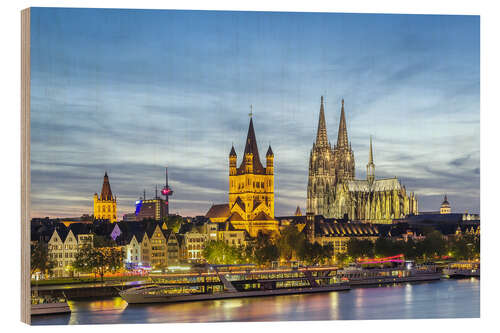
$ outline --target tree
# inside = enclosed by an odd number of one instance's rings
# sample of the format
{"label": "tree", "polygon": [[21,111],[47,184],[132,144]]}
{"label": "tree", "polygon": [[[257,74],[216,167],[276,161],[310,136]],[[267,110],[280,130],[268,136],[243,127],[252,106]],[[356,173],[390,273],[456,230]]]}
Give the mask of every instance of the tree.
{"label": "tree", "polygon": [[416,244],[413,240],[414,239],[409,238],[407,241],[402,244],[402,251],[406,259],[415,259],[419,257],[419,251]]}
{"label": "tree", "polygon": [[401,241],[394,241],[390,239],[386,238],[378,237],[374,244],[374,253],[376,256],[385,257],[392,256],[404,253],[405,243]]}
{"label": "tree", "polygon": [[240,247],[234,246],[227,244],[223,241],[209,241],[205,246],[202,253],[207,262],[211,264],[237,264],[245,262],[245,258],[244,249]]}
{"label": "tree", "polygon": [[351,238],[347,243],[347,254],[354,259],[356,259],[362,257],[369,257],[373,256],[374,245],[373,242],[367,239],[363,239]]}
{"label": "tree", "polygon": [[472,259],[479,258],[480,254],[480,240],[479,236],[471,235],[464,235],[454,239],[450,242],[449,246],[453,257],[459,260],[468,260]]}
{"label": "tree", "polygon": [[40,242],[38,242],[36,246],[31,246],[31,250],[30,271],[31,275],[38,271],[42,274],[50,275],[56,263],[49,258],[48,249],[46,245]]}
{"label": "tree", "polygon": [[167,229],[172,230],[173,230],[174,234],[178,232],[183,221],[182,217],[178,215],[171,215],[169,216],[168,216],[163,219],[167,226]]}
{"label": "tree", "polygon": [[277,246],[271,243],[266,245],[255,248],[254,253],[254,257],[257,264],[261,265],[268,264],[273,261],[276,261],[279,257],[279,250]]}
{"label": "tree", "polygon": [[333,255],[334,250],[333,246],[329,244],[324,246],[320,245],[317,241],[313,243],[307,242],[299,249],[298,254],[299,259],[305,262],[310,265],[314,265],[325,262],[331,259]]}
{"label": "tree", "polygon": [[440,256],[444,255],[446,252],[446,243],[441,232],[435,230],[426,234],[425,239],[417,244],[417,249],[419,249],[424,259],[431,257]]}
{"label": "tree", "polygon": [[297,252],[305,245],[306,239],[304,234],[299,232],[295,225],[290,225],[285,228],[282,232],[276,243],[279,250],[280,257],[288,261],[292,260],[295,257],[297,257]]}
{"label": "tree", "polygon": [[337,264],[341,265],[342,266],[348,262],[348,257],[349,257],[347,253],[343,252],[336,255],[336,260]]}
{"label": "tree", "polygon": [[84,273],[93,273],[100,276],[102,282],[105,272],[114,272],[123,267],[123,252],[120,248],[114,247],[106,247],[96,248],[87,243],[79,249],[76,255],[73,263],[73,267],[76,271]]}

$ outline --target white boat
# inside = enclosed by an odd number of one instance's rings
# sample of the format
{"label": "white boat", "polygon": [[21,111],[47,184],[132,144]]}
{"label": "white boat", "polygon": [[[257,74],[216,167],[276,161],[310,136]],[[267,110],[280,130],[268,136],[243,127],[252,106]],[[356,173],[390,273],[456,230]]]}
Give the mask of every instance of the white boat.
{"label": "white boat", "polygon": [[443,275],[450,278],[461,277],[480,277],[480,261],[466,261],[464,262],[458,262],[450,264],[445,268],[443,270]]}
{"label": "white boat", "polygon": [[377,267],[373,268],[363,267],[363,264],[357,263],[353,263],[344,269],[337,272],[337,276],[342,280],[347,281],[351,286],[368,285],[383,284],[407,282],[427,281],[438,280],[441,278],[441,274],[434,265],[415,265],[410,260],[396,266],[383,268]]}
{"label": "white boat", "polygon": [[65,297],[58,298],[52,297],[45,297],[33,296],[31,304],[31,315],[41,315],[56,314],[60,314],[71,313],[71,310]]}
{"label": "white boat", "polygon": [[227,270],[219,272],[214,265],[211,270],[206,272],[177,274],[167,274],[154,276],[152,284],[128,289],[120,292],[120,296],[129,303],[162,303],[219,299],[294,294],[338,291],[350,289],[349,283],[340,281],[335,275],[336,267],[284,269],[244,270]]}

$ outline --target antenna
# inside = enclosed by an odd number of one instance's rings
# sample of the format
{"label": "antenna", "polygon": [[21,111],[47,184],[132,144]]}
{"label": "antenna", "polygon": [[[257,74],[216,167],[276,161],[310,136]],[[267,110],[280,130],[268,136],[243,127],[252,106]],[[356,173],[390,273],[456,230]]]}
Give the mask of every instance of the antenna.
{"label": "antenna", "polygon": [[144,195],[143,197],[145,201],[146,199],[146,191],[144,188],[144,193],[143,191]]}

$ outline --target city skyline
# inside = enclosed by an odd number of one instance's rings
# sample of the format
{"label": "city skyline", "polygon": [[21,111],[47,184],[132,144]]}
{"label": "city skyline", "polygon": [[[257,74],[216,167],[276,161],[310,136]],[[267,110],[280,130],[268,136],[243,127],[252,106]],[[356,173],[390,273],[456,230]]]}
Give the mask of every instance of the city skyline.
{"label": "city skyline", "polygon": [[453,212],[479,212],[479,16],[466,16],[174,11],[66,9],[34,8],[32,14],[33,26],[38,26],[32,37],[32,111],[31,115],[32,217],[57,216],[76,216],[92,212],[92,194],[100,191],[104,171],[108,172],[113,193],[117,195],[119,216],[134,211],[134,203],[145,188],[149,197],[153,197],[155,185],[164,184],[164,166],[169,166],[169,182],[174,191],[171,212],[186,215],[204,215],[212,204],[228,202],[228,156],[233,142],[240,164],[252,105],[256,136],[261,160],[269,143],[275,153],[275,176],[276,216],[292,215],[297,205],[305,209],[309,152],[316,133],[321,95],[325,96],[325,113],[329,141],[335,144],[340,114],[340,101],[344,97],[348,131],[356,163],[356,178],[365,178],[369,139],[372,134],[376,177],[399,177],[408,190],[416,193],[421,211],[438,210],[443,196],[447,193]]}

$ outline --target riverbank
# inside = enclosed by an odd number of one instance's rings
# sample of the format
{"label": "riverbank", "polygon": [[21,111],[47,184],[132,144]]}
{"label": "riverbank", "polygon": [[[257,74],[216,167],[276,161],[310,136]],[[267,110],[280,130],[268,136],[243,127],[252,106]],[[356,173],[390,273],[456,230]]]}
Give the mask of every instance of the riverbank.
{"label": "riverbank", "polygon": [[129,305],[119,297],[69,301],[72,311],[71,315],[37,316],[32,318],[33,325],[79,324],[96,324],[184,322],[220,322],[245,321],[346,320],[388,319],[455,318],[478,318],[479,314],[480,283],[478,279],[448,279],[432,282],[406,283],[369,287],[355,287],[349,291],[255,298],[247,298],[166,304],[147,304]]}

